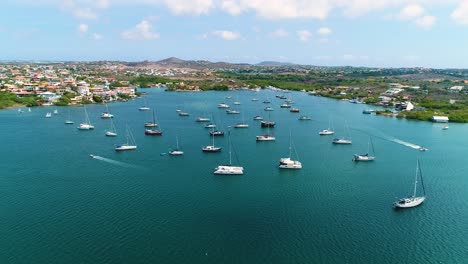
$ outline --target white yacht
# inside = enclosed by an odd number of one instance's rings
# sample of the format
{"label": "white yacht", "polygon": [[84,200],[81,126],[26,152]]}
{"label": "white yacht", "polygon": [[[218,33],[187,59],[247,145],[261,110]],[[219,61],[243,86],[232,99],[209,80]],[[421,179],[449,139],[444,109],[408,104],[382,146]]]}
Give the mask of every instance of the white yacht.
{"label": "white yacht", "polygon": [[95,126],[91,125],[88,114],[86,110],[86,106],[83,106],[85,114],[85,118],[84,122],[79,124],[79,127],[76,127],[80,130],[91,130],[95,128],[93,127]]}
{"label": "white yacht", "polygon": [[[296,160],[292,160],[291,157],[293,142],[292,144],[291,133],[290,136],[289,155],[287,158],[281,158],[279,164],[279,168],[284,169],[301,169],[302,167],[302,165],[300,161]],[[297,157],[297,152],[296,155]]]}
{"label": "white yacht", "polygon": [[169,155],[178,156],[183,155],[184,153],[179,147],[178,137],[176,135],[176,148],[169,151]]}
{"label": "white yacht", "polygon": [[214,173],[214,174],[223,175],[242,175],[243,173],[243,167],[239,166],[232,166],[232,161],[231,148],[232,148],[231,144],[230,135],[230,130],[228,134],[229,148],[229,163],[226,165],[220,165],[215,168]]}
{"label": "white yacht", "polygon": [[334,139],[333,139],[332,143],[335,144],[352,144],[352,141],[344,138],[336,138]]}
{"label": "white yacht", "polygon": [[334,131],[327,129],[325,129],[321,131],[320,130],[319,135],[333,135],[334,133]]}
{"label": "white yacht", "polygon": [[[416,173],[415,178],[413,195],[410,197],[403,198],[393,203],[396,208],[408,208],[415,207],[419,205],[423,202],[425,201],[426,197],[424,185],[423,181],[422,172],[420,168],[419,160],[417,160]],[[421,180],[422,192],[422,196],[416,196],[417,194],[417,188],[418,178],[419,176]]]}
{"label": "white yacht", "polygon": [[219,105],[218,103],[218,108],[229,108],[230,106],[229,105],[224,103],[220,103]]}
{"label": "white yacht", "polygon": [[127,142],[116,146],[115,149],[117,151],[132,150],[137,149],[137,144],[136,146],[135,140],[129,129],[128,125],[126,128],[126,134]]}

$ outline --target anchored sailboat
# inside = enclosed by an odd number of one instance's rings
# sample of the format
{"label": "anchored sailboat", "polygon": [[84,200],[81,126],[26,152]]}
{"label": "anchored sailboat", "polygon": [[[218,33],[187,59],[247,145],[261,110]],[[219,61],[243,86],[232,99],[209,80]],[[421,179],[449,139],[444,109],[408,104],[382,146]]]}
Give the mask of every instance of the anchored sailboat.
{"label": "anchored sailboat", "polygon": [[126,134],[127,142],[116,146],[115,149],[116,151],[133,150],[137,148],[137,146],[134,138],[127,124],[126,129]]}
{"label": "anchored sailboat", "polygon": [[94,126],[92,125],[91,124],[88,114],[86,110],[86,106],[83,106],[85,114],[85,118],[83,123],[80,123],[79,127],[77,128],[80,130],[90,130],[94,129]]}
{"label": "anchored sailboat", "polygon": [[205,152],[220,152],[222,148],[223,147],[219,147],[215,146],[214,141],[214,137],[216,137],[212,134],[211,133],[212,141],[212,145],[209,145],[202,148],[202,151]]}
{"label": "anchored sailboat", "polygon": [[[346,145],[352,144],[352,140],[345,137],[340,137],[342,138],[334,138],[332,142],[334,144],[348,144]],[[345,125],[346,134],[349,134],[347,126]]]}
{"label": "anchored sailboat", "polygon": [[214,173],[214,174],[223,175],[242,175],[243,173],[243,167],[237,166],[232,166],[232,156],[231,152],[232,146],[230,136],[230,130],[228,133],[229,154],[229,163],[226,165],[220,165],[215,168]]}
{"label": "anchored sailboat", "polygon": [[[420,168],[420,163],[418,158],[416,166],[416,173],[415,178],[413,195],[411,197],[403,198],[395,202],[394,201],[394,206],[398,208],[408,208],[415,207],[421,204],[426,199],[426,195],[423,180],[422,172]],[[418,176],[421,180],[422,192],[422,196],[416,196],[417,194],[417,190]]]}
{"label": "anchored sailboat", "polygon": [[371,161],[375,160],[375,153],[373,144],[371,138],[369,138],[368,146],[368,150],[367,153],[359,155],[357,154],[355,154],[352,160],[357,162],[358,161]]}
{"label": "anchored sailboat", "polygon": [[114,119],[110,118],[110,128],[109,130],[105,132],[105,136],[112,137],[113,137],[117,136],[117,134],[115,126],[113,122],[113,120]]}
{"label": "anchored sailboat", "polygon": [[153,109],[152,114],[152,121],[148,122],[145,122],[144,126],[147,127],[156,127],[157,125],[157,124],[155,120],[155,112]]}
{"label": "anchored sailboat", "polygon": [[172,155],[183,155],[184,153],[181,149],[180,151],[178,138],[176,135],[176,148],[169,151],[169,154]]}
{"label": "anchored sailboat", "polygon": [[106,111],[101,113],[101,118],[113,118],[113,116],[109,111],[108,106],[109,105],[105,104],[106,108]]}
{"label": "anchored sailboat", "polygon": [[[293,145],[291,137],[291,132],[290,134],[290,139],[289,152],[289,156],[286,158],[281,158],[279,164],[279,168],[284,169],[301,169],[302,167],[302,165],[300,161],[291,159],[292,149]],[[296,152],[296,156],[298,156],[297,154]]]}

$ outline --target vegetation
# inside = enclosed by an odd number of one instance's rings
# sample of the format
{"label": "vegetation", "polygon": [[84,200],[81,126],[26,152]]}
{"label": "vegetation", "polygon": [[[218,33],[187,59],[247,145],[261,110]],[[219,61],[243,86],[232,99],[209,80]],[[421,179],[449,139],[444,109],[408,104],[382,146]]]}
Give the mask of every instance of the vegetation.
{"label": "vegetation", "polygon": [[24,105],[29,107],[38,106],[39,104],[36,97],[35,96],[31,96],[20,98],[16,96],[16,94],[9,92],[0,92],[0,109],[2,109],[10,107],[17,105]]}
{"label": "vegetation", "polygon": [[142,88],[146,88],[154,85],[160,83],[164,83],[179,82],[179,81],[161,77],[157,76],[140,75],[140,76],[133,78],[130,82],[130,84],[135,85],[137,85]]}

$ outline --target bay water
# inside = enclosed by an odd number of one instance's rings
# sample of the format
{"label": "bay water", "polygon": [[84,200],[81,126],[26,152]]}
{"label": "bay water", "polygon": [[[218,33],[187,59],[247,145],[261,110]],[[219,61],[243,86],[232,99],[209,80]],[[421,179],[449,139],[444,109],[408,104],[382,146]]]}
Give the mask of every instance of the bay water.
{"label": "bay water", "polygon": [[[0,263],[443,263],[465,263],[468,258],[468,125],[452,123],[447,131],[441,124],[362,114],[362,110],[372,106],[312,96],[302,92],[280,93],[293,100],[300,113],[293,113],[279,107],[284,101],[275,97],[278,91],[180,92],[166,92],[162,89],[144,89],[148,105],[154,110],[163,136],[145,136],[143,124],[153,119],[151,111],[138,111],[144,103],[143,99],[108,104],[119,135],[114,138],[105,137],[104,133],[110,126],[110,120],[100,118],[100,113],[106,111],[105,105],[87,105],[86,109],[95,128],[91,131],[81,131],[76,128],[84,119],[84,107],[41,107],[20,113],[15,109],[0,110],[0,163]],[[221,131],[231,130],[233,164],[243,166],[245,174],[241,176],[217,176],[212,173],[214,168],[229,161],[227,136],[215,138],[215,144],[224,147],[220,153],[202,153],[201,148],[212,143],[208,129],[194,120],[200,116],[211,117]],[[420,207],[404,210],[393,210],[392,203],[398,199],[412,194],[416,164],[419,157],[428,198]],[[278,123],[269,133],[276,136],[276,142],[255,142],[255,136],[268,132],[252,117],[258,115]],[[278,160],[289,155],[290,138],[293,142],[292,158],[300,160],[304,167],[300,170],[278,170]],[[125,143],[125,126],[130,128],[138,146],[137,150],[121,152],[114,151],[115,144]],[[376,161],[357,164],[351,160],[354,154],[367,153],[370,137],[375,150]],[[168,150],[176,146],[176,136],[185,154],[179,157],[167,155]],[[332,145],[331,140],[335,136],[351,138],[353,145]],[[227,103],[242,114],[230,115],[216,106],[220,103]],[[251,126],[246,129],[233,129],[233,125],[243,120]],[[319,130],[334,128],[334,136],[319,136]],[[59,114],[45,119],[45,113],[58,109]],[[298,121],[300,115],[312,116],[311,121]],[[191,113],[188,117],[178,116],[177,109]],[[74,125],[65,125],[69,110]],[[274,111],[263,111],[266,106],[274,107]],[[418,151],[420,145],[429,149],[424,152]],[[232,105],[237,100],[242,105]]]}

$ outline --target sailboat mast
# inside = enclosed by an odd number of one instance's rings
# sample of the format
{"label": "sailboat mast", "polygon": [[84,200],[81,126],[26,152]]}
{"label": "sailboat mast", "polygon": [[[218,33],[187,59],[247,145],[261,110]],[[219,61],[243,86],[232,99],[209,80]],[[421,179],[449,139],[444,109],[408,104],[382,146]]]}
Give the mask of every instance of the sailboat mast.
{"label": "sailboat mast", "polygon": [[419,172],[419,160],[417,160],[416,174],[415,177],[414,190],[413,197],[416,197],[417,185],[417,179]]}
{"label": "sailboat mast", "polygon": [[292,141],[291,136],[291,132],[290,130],[289,144],[290,142],[289,147],[289,158],[291,158],[291,154],[292,156],[291,151],[292,147],[291,149],[292,142],[291,139]]}
{"label": "sailboat mast", "polygon": [[229,165],[232,165],[231,148],[231,142],[230,135],[230,131],[228,131],[228,136],[229,152]]}
{"label": "sailboat mast", "polygon": [[421,183],[423,191],[423,195],[425,196],[425,189],[423,179],[422,170],[420,169],[420,165],[419,165],[420,163],[418,159],[419,170],[421,181]]}

